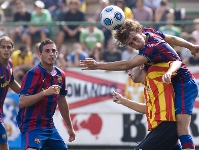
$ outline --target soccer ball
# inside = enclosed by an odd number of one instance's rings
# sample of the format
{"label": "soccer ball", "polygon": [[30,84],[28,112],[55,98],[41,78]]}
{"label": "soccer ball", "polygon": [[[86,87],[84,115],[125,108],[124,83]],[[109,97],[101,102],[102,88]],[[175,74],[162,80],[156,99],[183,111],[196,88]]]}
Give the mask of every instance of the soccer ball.
{"label": "soccer ball", "polygon": [[124,13],[122,9],[114,5],[110,5],[110,6],[105,7],[102,11],[100,15],[100,21],[103,26],[110,30],[116,30],[120,28],[124,22],[125,18],[125,17]]}

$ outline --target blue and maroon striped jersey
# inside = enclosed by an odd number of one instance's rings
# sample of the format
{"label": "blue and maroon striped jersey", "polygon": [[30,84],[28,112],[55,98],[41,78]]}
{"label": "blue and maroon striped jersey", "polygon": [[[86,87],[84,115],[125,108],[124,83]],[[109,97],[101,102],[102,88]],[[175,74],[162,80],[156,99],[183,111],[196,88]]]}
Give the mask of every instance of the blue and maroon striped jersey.
{"label": "blue and maroon striped jersey", "polygon": [[47,96],[43,98],[39,101],[33,105],[28,107],[20,108],[17,117],[17,122],[21,132],[29,131],[35,129],[43,129],[50,128],[54,127],[53,117],[57,104],[58,99],[59,101],[60,95],[65,97],[67,93],[65,79],[65,73],[60,69],[54,66],[53,68],[53,72],[50,72],[46,70],[40,64],[35,67],[27,72],[23,78],[22,81],[20,95],[34,95],[48,88],[53,85],[58,85],[61,87],[60,92],[59,94],[55,94],[50,96]]}
{"label": "blue and maroon striped jersey", "polygon": [[9,83],[14,81],[14,78],[12,68],[12,63],[13,62],[9,61],[7,67],[6,67],[1,64],[0,65],[0,87],[1,85],[0,90],[0,122],[3,122],[3,117],[2,119],[3,111],[3,106],[5,98],[9,88]]}
{"label": "blue and maroon striped jersey", "polygon": [[[149,61],[149,63],[154,64],[160,63],[163,62],[175,61],[177,60],[181,61],[181,59],[173,48],[167,43],[164,41],[165,36],[162,32],[154,30],[155,29],[149,28],[143,28],[143,34],[147,35],[148,37],[148,41],[145,45],[143,49],[139,51],[139,55],[142,55],[146,57]],[[193,78],[193,76],[184,63],[182,63],[181,68],[177,71],[177,75],[176,76],[172,78],[172,82],[174,83],[187,81],[191,79],[189,78]]]}

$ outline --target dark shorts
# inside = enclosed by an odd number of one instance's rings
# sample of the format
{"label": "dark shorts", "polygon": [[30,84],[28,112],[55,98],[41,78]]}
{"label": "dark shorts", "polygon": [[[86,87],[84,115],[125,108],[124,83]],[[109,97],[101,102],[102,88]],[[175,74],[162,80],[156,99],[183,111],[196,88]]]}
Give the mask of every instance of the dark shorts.
{"label": "dark shorts", "polygon": [[176,122],[172,121],[165,121],[161,123],[160,123],[155,129],[148,133],[148,134],[145,138],[134,150],[171,150],[176,144],[178,140],[177,130],[177,126]]}
{"label": "dark shorts", "polygon": [[67,33],[69,32],[67,32],[61,28],[60,31],[64,32],[64,40],[68,40],[72,38],[73,38],[77,41],[79,42],[80,34],[80,32],[76,32],[78,33],[74,36],[72,37]]}
{"label": "dark shorts", "polygon": [[198,94],[198,87],[197,82],[193,79],[192,79],[188,81],[183,83],[177,83],[173,85],[175,94],[175,111],[176,115],[181,114],[189,114],[191,115],[193,110],[194,104],[195,101]]}
{"label": "dark shorts", "polygon": [[22,133],[21,136],[22,146],[22,150],[26,150],[28,148],[34,148],[38,150],[67,150],[67,146],[64,142],[62,138],[59,134],[56,128],[51,128],[53,129],[39,129],[33,130],[26,132]]}

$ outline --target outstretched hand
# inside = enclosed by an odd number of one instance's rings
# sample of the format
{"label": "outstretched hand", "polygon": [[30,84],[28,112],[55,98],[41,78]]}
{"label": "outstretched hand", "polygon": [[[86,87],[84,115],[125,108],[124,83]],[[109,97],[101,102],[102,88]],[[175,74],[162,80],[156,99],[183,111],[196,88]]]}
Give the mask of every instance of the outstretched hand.
{"label": "outstretched hand", "polygon": [[122,103],[122,97],[123,99],[122,95],[114,91],[113,90],[112,97],[114,102],[120,104]]}
{"label": "outstretched hand", "polygon": [[196,56],[196,53],[199,53],[199,45],[194,45],[193,48],[190,49],[192,55],[195,56]]}
{"label": "outstretched hand", "polygon": [[93,70],[97,69],[98,63],[99,62],[97,62],[92,58],[87,58],[84,60],[80,60],[80,66],[83,67],[82,70]]}

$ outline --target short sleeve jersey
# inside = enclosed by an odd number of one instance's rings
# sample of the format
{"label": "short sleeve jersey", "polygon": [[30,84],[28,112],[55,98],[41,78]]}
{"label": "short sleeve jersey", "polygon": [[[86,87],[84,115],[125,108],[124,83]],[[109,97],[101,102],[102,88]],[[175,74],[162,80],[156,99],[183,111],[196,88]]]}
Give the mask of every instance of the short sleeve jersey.
{"label": "short sleeve jersey", "polygon": [[50,25],[48,24],[52,22],[52,18],[51,15],[49,11],[45,9],[42,9],[42,11],[41,15],[38,15],[36,11],[33,11],[31,14],[31,22],[37,25],[44,24]]}
{"label": "short sleeve jersey", "polygon": [[[148,36],[148,41],[145,45],[143,49],[139,51],[139,55],[142,55],[149,59],[149,63],[154,64],[159,63],[173,61],[177,61],[175,60],[181,61],[181,59],[173,48],[167,43],[164,41],[165,36],[162,32],[154,30],[155,29],[149,28],[144,28],[142,33]],[[193,78],[193,76],[184,63],[183,62],[180,68],[177,72],[177,74],[172,80],[173,83],[177,83],[187,81],[191,79],[189,78]]]}
{"label": "short sleeve jersey", "polygon": [[54,127],[53,118],[57,104],[58,100],[59,100],[60,96],[66,96],[67,93],[65,81],[65,74],[63,71],[56,67],[53,68],[53,76],[52,73],[47,71],[39,64],[34,68],[28,71],[23,78],[21,88],[20,95],[34,95],[41,92],[42,91],[53,85],[58,85],[61,87],[60,92],[59,94],[50,95],[43,98],[33,105],[29,106],[30,107],[19,108],[19,111],[17,117],[17,122],[19,127],[22,133],[23,132],[28,131],[36,129],[43,129],[50,128]]}
{"label": "short sleeve jersey", "polygon": [[1,94],[0,99],[0,122],[3,122],[3,106],[6,95],[8,91],[10,82],[13,82],[14,80],[13,72],[12,67],[12,63],[13,62],[9,61],[7,67],[3,66],[5,65],[0,64],[0,82],[1,80],[0,85],[0,96]]}
{"label": "short sleeve jersey", "polygon": [[152,130],[156,127],[163,121],[176,121],[175,117],[174,100],[174,92],[173,87],[171,83],[162,82],[162,77],[167,71],[169,67],[169,63],[160,63],[158,64],[152,65],[148,70],[145,82],[144,94],[146,102],[146,107],[147,113],[146,113],[148,124],[148,130]]}

